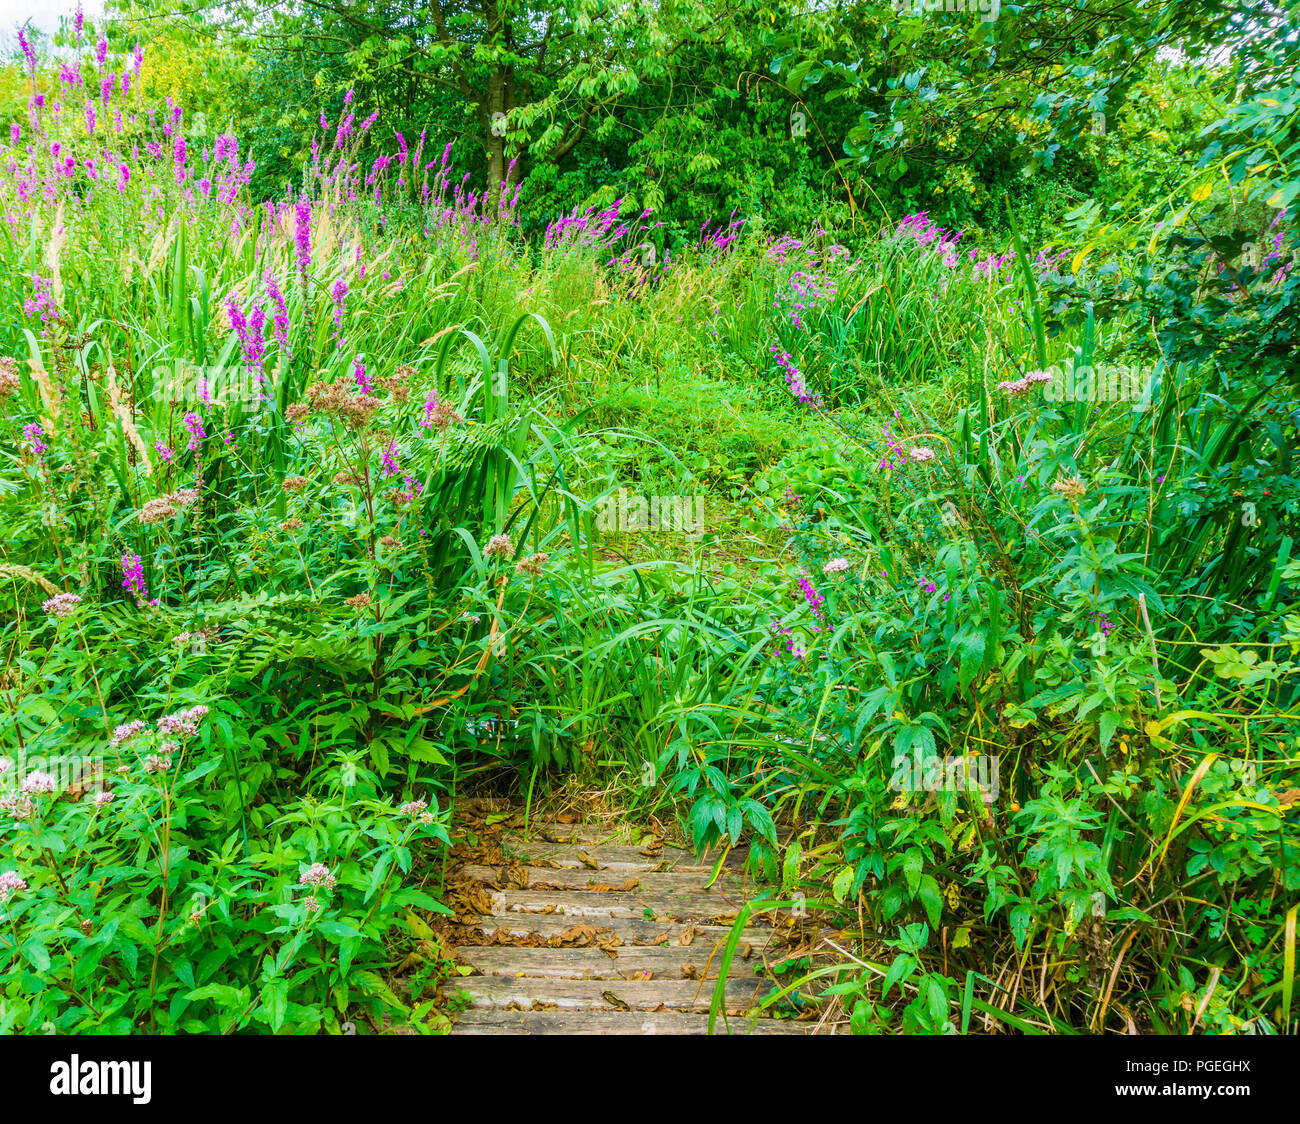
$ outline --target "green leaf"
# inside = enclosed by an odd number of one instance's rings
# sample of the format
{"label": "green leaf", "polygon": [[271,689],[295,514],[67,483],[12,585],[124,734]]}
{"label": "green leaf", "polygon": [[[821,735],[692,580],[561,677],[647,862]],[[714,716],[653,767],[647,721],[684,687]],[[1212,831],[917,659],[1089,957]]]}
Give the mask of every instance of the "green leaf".
{"label": "green leaf", "polygon": [[888,994],[892,986],[899,983],[901,992],[901,984],[909,978],[918,966],[918,960],[908,953],[900,953],[893,960],[882,982],[882,997]]}
{"label": "green leaf", "polygon": [[344,938],[361,937],[362,933],[351,925],[345,922],[336,920],[322,920],[316,924],[316,929],[321,932],[334,943]]}
{"label": "green leaf", "polygon": [[261,996],[263,1013],[273,1033],[277,1033],[284,1024],[288,1009],[287,982],[282,979],[276,979],[263,987]]}
{"label": "green leaf", "polygon": [[904,854],[903,867],[909,893],[916,895],[921,881],[924,858],[923,852],[918,848],[911,848]]}
{"label": "green leaf", "polygon": [[836,875],[832,884],[832,891],[836,901],[842,905],[854,881],[855,873],[853,867],[845,866]]}
{"label": "green leaf", "polygon": [[918,893],[918,897],[933,927],[938,927],[943,905],[943,896],[937,882],[932,876],[927,875],[922,878]]}
{"label": "green leaf", "polygon": [[48,972],[51,966],[51,959],[45,946],[37,938],[33,937],[26,941],[21,947],[22,954],[37,972],[43,973]]}

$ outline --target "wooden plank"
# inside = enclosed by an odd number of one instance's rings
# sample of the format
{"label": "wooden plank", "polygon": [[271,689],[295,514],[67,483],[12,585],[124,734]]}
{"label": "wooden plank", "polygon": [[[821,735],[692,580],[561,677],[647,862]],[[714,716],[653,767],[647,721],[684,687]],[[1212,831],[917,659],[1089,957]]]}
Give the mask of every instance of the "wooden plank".
{"label": "wooden plank", "polygon": [[[600,934],[614,933],[626,945],[646,944],[666,939],[674,946],[680,945],[681,937],[690,930],[691,946],[712,945],[725,941],[730,931],[729,926],[649,921],[639,918],[604,918],[585,920],[557,914],[532,914],[517,913],[481,918],[477,926],[489,936],[498,929],[515,936],[537,933],[544,938],[555,937],[579,924],[589,924]],[[749,943],[756,951],[767,946],[774,935],[774,929],[756,926],[743,929],[741,943]]]}
{"label": "wooden plank", "polygon": [[[653,833],[632,829],[624,825],[589,823],[562,824],[554,821],[535,820],[528,823],[526,831],[528,841],[562,843],[604,843],[624,845],[638,845],[637,841],[642,837],[655,838]],[[512,842],[524,840],[525,827],[521,817],[506,830],[506,839]]]}
{"label": "wooden plank", "polygon": [[[577,857],[577,851],[587,851],[598,858],[604,851],[620,862],[639,864],[653,863],[649,869],[685,867],[697,871],[710,871],[718,861],[718,854],[693,855],[688,848],[670,842],[655,848],[607,834],[565,832],[564,826],[558,826],[549,838],[531,832],[526,840],[521,832],[508,832],[502,836],[502,846],[513,854],[527,854],[539,859],[563,858],[565,867],[585,865]],[[727,851],[724,868],[740,870],[745,864],[746,850]],[[654,849],[658,854],[641,854]]]}
{"label": "wooden plank", "polygon": [[[643,1012],[599,1011],[521,1011],[488,1009],[466,1011],[454,1016],[453,1034],[482,1035],[515,1034],[594,1035],[706,1035],[708,1026],[708,1015],[666,1011]],[[734,1017],[725,1021],[720,1016],[715,1022],[715,1035],[775,1034],[807,1035],[815,1023],[768,1019],[752,1020]]]}
{"label": "wooden plank", "polygon": [[[536,1004],[557,1010],[617,1011],[629,1008],[634,1011],[680,1010],[708,1012],[715,984],[683,980],[616,981],[598,980],[566,980],[488,976],[471,976],[448,982],[444,989],[446,996],[464,995],[475,1008],[504,1008],[514,1004],[529,1010]],[[772,987],[769,982],[755,978],[726,980],[725,1009],[730,1014],[741,1014]]]}
{"label": "wooden plank", "polygon": [[555,913],[574,918],[643,918],[647,920],[707,920],[738,913],[743,904],[740,896],[717,892],[699,893],[588,893],[564,891],[507,889],[491,892],[494,916],[516,913],[545,914]]}
{"label": "wooden plank", "polygon": [[[602,948],[490,946],[459,946],[455,950],[457,960],[476,969],[484,975],[532,978],[597,979],[611,980],[635,979],[642,973],[650,973],[648,978],[670,980],[697,979],[718,977],[722,946],[700,942],[690,946],[620,946],[606,952]],[[762,967],[761,959],[754,956],[745,961],[738,955],[732,961],[728,975],[735,977],[753,976],[756,967]]]}
{"label": "wooden plank", "polygon": [[526,842],[521,839],[506,837],[503,841],[503,849],[523,862],[536,862],[543,865],[553,863],[561,867],[639,871],[680,869],[701,872],[712,869],[699,864],[688,852],[665,847],[660,854],[644,854],[645,848],[618,844],[569,844],[535,840]]}
{"label": "wooden plank", "polygon": [[716,894],[725,892],[738,900],[743,900],[745,883],[741,877],[731,871],[723,871],[711,887],[706,887],[712,873],[697,870],[651,871],[604,871],[585,868],[506,867],[471,864],[461,868],[461,873],[482,882],[504,886],[509,877],[522,874],[528,888],[548,886],[577,891],[608,892],[612,890],[594,891],[593,886],[606,886],[620,890],[631,880],[638,884],[627,892],[692,892]]}

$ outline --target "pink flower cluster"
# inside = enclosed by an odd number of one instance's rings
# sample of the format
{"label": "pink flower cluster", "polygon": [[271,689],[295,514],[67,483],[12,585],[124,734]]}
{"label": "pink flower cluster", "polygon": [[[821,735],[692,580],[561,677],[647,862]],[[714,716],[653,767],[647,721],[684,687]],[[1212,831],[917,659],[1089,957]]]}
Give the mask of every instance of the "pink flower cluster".
{"label": "pink flower cluster", "polygon": [[427,810],[428,806],[426,801],[417,799],[403,804],[398,809],[399,814],[407,816],[417,820],[422,825],[428,826],[434,822],[434,815]]}
{"label": "pink flower cluster", "polygon": [[1003,391],[1013,397],[1025,392],[1034,384],[1051,382],[1053,378],[1051,373],[1041,370],[1035,370],[1029,372],[1019,379],[1000,382],[996,389]]}
{"label": "pink flower cluster", "polygon": [[48,614],[57,618],[66,618],[72,615],[76,607],[82,600],[80,596],[64,591],[43,602],[42,609]]}
{"label": "pink flower cluster", "polygon": [[324,863],[315,863],[302,873],[298,881],[300,885],[331,888],[335,885],[335,877]]}
{"label": "pink flower cluster", "polygon": [[128,723],[117,725],[110,739],[110,745],[116,748],[144,732],[146,728],[144,721],[136,719]]}
{"label": "pink flower cluster", "polygon": [[53,775],[42,771],[33,771],[26,776],[21,787],[22,794],[30,796],[40,793],[54,793],[57,789],[57,781]]}
{"label": "pink flower cluster", "polygon": [[202,720],[209,712],[205,705],[199,704],[187,709],[160,718],[157,723],[158,732],[166,735],[174,735],[183,738],[191,737],[196,733]]}
{"label": "pink flower cluster", "polygon": [[28,883],[14,871],[0,872],[0,902],[6,902],[13,893],[28,890]]}

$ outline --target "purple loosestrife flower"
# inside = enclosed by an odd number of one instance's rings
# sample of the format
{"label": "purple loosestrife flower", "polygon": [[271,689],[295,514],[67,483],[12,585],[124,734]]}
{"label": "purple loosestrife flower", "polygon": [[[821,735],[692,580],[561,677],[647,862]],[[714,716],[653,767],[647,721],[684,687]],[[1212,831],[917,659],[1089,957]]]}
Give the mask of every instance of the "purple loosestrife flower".
{"label": "purple loosestrife flower", "polygon": [[424,404],[424,418],[417,424],[422,428],[434,428],[441,434],[454,422],[464,421],[461,417],[452,407],[450,401],[443,401],[439,399],[435,390],[431,392],[430,396]]}
{"label": "purple loosestrife flower", "polygon": [[795,659],[803,659],[806,655],[806,651],[796,643],[792,631],[786,627],[778,620],[774,620],[770,623],[769,628],[778,644],[778,648],[774,650],[773,655],[779,655],[779,647],[781,635],[787,637],[785,648]]}
{"label": "purple loosestrife flower", "polygon": [[265,311],[259,306],[255,306],[247,320],[237,302],[236,298],[233,294],[227,298],[226,311],[232,329],[239,339],[244,362],[250,371],[262,376],[265,350],[265,338],[264,331]]}
{"label": "purple loosestrife flower", "polygon": [[354,378],[362,394],[369,395],[373,389],[373,380],[367,373],[366,365],[362,361],[359,355],[354,363]]}
{"label": "purple loosestrife flower", "polygon": [[300,273],[305,279],[306,272],[311,263],[311,224],[312,212],[310,200],[304,196],[295,204],[295,221],[296,225],[295,238],[297,260]]}
{"label": "purple loosestrife flower", "polygon": [[23,53],[27,60],[29,67],[34,77],[37,67],[37,61],[35,53],[32,47],[27,39],[23,28],[19,28],[18,33],[18,43]]}
{"label": "purple loosestrife flower", "polygon": [[248,367],[259,375],[259,381],[264,376],[265,334],[265,311],[259,304],[253,310],[249,317],[247,338],[242,341],[244,360]]}
{"label": "purple loosestrife flower", "polygon": [[182,184],[188,176],[188,169],[186,165],[188,156],[185,139],[182,133],[177,133],[174,140],[173,151],[176,184]]}
{"label": "purple loosestrife flower", "polygon": [[191,437],[187,447],[191,452],[200,449],[200,442],[207,436],[203,428],[202,420],[198,414],[193,412],[188,412],[184,418],[184,424]]}
{"label": "purple loosestrife flower", "polygon": [[[392,494],[399,504],[410,504],[424,491],[424,484],[416,480],[413,475],[407,474],[403,478],[404,491],[398,491]],[[420,533],[425,534],[423,528]]]}
{"label": "purple loosestrife flower", "polygon": [[[824,621],[825,617],[823,612],[824,598],[815,588],[805,575],[801,574],[798,581],[807,603],[814,616],[819,620]],[[812,625],[813,631],[820,631],[820,625]]]}
{"label": "purple loosestrife flower", "polygon": [[399,475],[400,469],[395,456],[396,448],[395,444],[391,440],[381,454],[381,460],[384,477]]}
{"label": "purple loosestrife flower", "polygon": [[236,137],[230,134],[224,133],[217,136],[214,146],[214,158],[216,162],[228,161],[233,164],[238,152],[238,141]]}
{"label": "purple loosestrife flower", "polygon": [[336,139],[335,144],[336,150],[342,150],[346,139],[355,132],[353,125],[355,116],[352,112],[348,112],[339,125],[336,132]]}
{"label": "purple loosestrife flower", "polygon": [[134,593],[138,601],[143,602],[147,596],[147,589],[144,578],[141,556],[126,551],[121,558],[121,567],[123,576],[122,587]]}
{"label": "purple loosestrife flower", "polygon": [[331,297],[335,307],[334,318],[337,326],[341,331],[346,297],[349,290],[346,282],[340,278],[331,288]]}
{"label": "purple loosestrife flower", "polygon": [[289,356],[288,326],[289,322],[286,303],[273,272],[269,269],[265,272],[263,280],[267,296],[273,303],[276,309],[273,315],[274,329],[274,334],[286,360]]}
{"label": "purple loosestrife flower", "polygon": [[42,427],[37,423],[33,422],[23,426],[24,437],[30,442],[32,454],[37,460],[41,459],[50,447],[41,440],[43,433]]}
{"label": "purple loosestrife flower", "polygon": [[106,39],[102,36],[96,47],[95,55],[97,65],[102,68],[105,63],[108,50],[108,45]]}
{"label": "purple loosestrife flower", "polygon": [[821,408],[823,403],[821,396],[808,390],[802,374],[794,364],[789,354],[779,348],[774,342],[769,349],[774,356],[777,364],[782,370],[786,381],[789,383],[791,391],[799,401],[815,410]]}

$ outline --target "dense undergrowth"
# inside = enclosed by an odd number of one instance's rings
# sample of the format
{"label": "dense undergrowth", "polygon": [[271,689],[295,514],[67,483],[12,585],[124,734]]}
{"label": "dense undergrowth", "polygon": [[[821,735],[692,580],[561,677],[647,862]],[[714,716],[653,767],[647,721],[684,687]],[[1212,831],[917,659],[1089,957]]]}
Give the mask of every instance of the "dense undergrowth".
{"label": "dense undergrowth", "polygon": [[[0,152],[0,355],[5,797],[0,822],[0,1032],[334,1030],[358,1009],[437,1029],[431,994],[395,995],[386,973],[400,960],[435,985],[442,965],[426,920],[438,911],[450,802],[475,785],[535,787],[566,771],[622,778],[631,809],[676,805],[696,846],[744,844],[773,885],[768,909],[826,909],[858,937],[834,964],[799,971],[787,990],[839,999],[855,1031],[1281,1031],[1293,1016],[1296,903],[1300,887],[1300,576],[1296,505],[1293,227],[1284,210],[1253,216],[1264,258],[1223,269],[1230,247],[1205,240],[1153,257],[1070,267],[1071,249],[953,238],[922,214],[859,229],[842,244],[818,229],[775,238],[732,225],[661,261],[643,248],[651,216],[611,207],[552,224],[542,245],[522,238],[512,198],[469,194],[432,143],[361,167],[352,154],[373,120],[326,127],[318,158],[284,199],[253,203],[240,139],[187,145],[181,107],[148,107],[125,80],[97,100],[69,81]],[[1187,307],[1216,310],[1217,338],[1196,330]],[[943,783],[941,759],[956,760],[962,783]]]}

